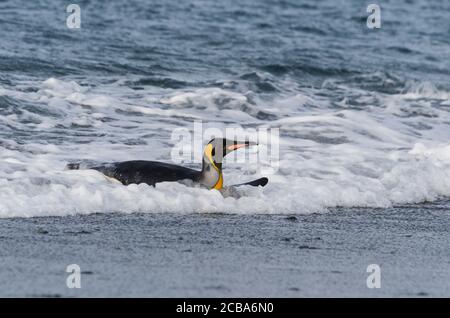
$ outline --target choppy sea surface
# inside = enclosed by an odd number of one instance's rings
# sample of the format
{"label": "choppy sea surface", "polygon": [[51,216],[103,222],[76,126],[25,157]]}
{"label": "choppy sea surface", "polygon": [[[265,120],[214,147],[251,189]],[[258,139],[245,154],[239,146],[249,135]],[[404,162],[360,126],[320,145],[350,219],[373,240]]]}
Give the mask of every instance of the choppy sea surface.
{"label": "choppy sea surface", "polygon": [[[334,207],[363,207],[378,208],[440,200],[450,195],[450,3],[446,1],[384,1],[381,5],[381,29],[369,29],[366,25],[366,1],[166,1],[155,3],[141,0],[121,1],[77,1],[81,8],[81,29],[67,29],[65,5],[52,1],[33,1],[1,1],[0,7],[0,217],[61,216],[105,212],[177,213],[220,212],[239,214],[303,214],[326,211]],[[83,159],[102,162],[138,159],[171,161],[172,133],[177,127],[192,130],[194,121],[200,121],[207,127],[238,127],[244,130],[258,128],[278,128],[280,132],[280,167],[265,189],[245,189],[242,198],[223,198],[219,193],[175,184],[123,186],[110,182],[95,171],[64,171],[66,163]],[[225,165],[225,183],[230,184],[262,176],[260,165]]]}

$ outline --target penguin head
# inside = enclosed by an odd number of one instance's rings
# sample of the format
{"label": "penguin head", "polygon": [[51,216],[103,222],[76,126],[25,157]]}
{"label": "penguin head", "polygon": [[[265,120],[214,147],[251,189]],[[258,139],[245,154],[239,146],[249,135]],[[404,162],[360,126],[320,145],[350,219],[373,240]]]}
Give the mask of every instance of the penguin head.
{"label": "penguin head", "polygon": [[246,141],[231,140],[222,138],[214,138],[207,144],[204,151],[204,155],[206,159],[218,168],[221,169],[222,162],[224,157],[228,154],[236,150],[241,148],[245,148],[253,145],[257,145],[257,143]]}
{"label": "penguin head", "polygon": [[201,183],[211,189],[216,189],[220,190],[223,186],[222,165],[223,158],[228,154],[238,149],[248,147],[252,145],[257,145],[256,143],[245,141],[230,140],[221,138],[214,138],[207,144],[204,151],[203,160],[203,165],[201,179]]}

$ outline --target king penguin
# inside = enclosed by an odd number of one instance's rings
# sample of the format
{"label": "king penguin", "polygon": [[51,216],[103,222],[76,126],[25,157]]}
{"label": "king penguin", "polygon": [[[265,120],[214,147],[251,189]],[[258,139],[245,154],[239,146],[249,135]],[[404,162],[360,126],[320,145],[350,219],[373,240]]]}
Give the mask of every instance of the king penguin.
{"label": "king penguin", "polygon": [[[224,180],[222,170],[222,162],[224,157],[228,154],[238,149],[247,147],[258,144],[248,141],[240,142],[221,138],[214,138],[206,146],[203,153],[202,170],[200,171],[172,164],[154,161],[146,161],[138,160],[112,163],[91,167],[89,169],[97,170],[106,176],[119,181],[124,185],[144,183],[153,186],[157,183],[164,182],[182,182],[186,181],[198,184],[209,189],[214,189],[221,190],[224,186]],[[235,186],[247,185],[256,186],[264,186],[268,183],[268,178],[261,178],[250,182],[241,184]],[[69,170],[76,170],[80,169],[80,163],[72,163],[65,166]]]}

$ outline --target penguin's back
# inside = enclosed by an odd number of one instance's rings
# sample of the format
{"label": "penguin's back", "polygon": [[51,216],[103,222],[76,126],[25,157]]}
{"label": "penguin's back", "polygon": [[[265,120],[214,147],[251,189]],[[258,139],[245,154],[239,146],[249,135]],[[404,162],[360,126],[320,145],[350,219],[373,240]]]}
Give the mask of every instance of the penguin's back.
{"label": "penguin's back", "polygon": [[112,163],[90,168],[96,170],[111,178],[117,179],[119,181],[124,185],[145,183],[151,185],[161,182],[173,182],[187,180],[198,182],[200,176],[200,172],[192,169],[172,164],[154,161],[125,161],[127,162]]}

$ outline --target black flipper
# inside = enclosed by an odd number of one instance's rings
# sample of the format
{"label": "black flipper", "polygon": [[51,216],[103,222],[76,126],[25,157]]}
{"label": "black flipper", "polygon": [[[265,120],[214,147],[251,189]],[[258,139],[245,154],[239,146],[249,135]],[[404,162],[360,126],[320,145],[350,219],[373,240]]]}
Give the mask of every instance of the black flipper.
{"label": "black flipper", "polygon": [[68,170],[79,170],[80,168],[80,163],[70,163],[66,165],[65,169]]}
{"label": "black flipper", "polygon": [[260,186],[264,187],[268,182],[269,181],[268,178],[264,177],[253,181],[252,181],[240,184],[234,185],[231,187],[237,187],[246,185],[255,186]]}

